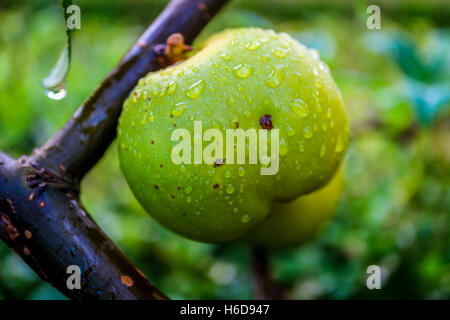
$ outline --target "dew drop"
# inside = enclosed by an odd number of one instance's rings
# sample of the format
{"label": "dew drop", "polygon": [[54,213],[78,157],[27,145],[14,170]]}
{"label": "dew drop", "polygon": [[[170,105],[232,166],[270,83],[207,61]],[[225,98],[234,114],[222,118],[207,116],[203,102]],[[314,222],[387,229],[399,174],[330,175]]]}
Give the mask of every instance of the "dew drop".
{"label": "dew drop", "polygon": [[279,154],[282,156],[286,155],[289,149],[289,147],[287,143],[284,138],[285,137],[282,137],[279,144]]}
{"label": "dew drop", "polygon": [[167,94],[170,95],[174,94],[178,86],[178,85],[176,81],[171,81],[168,85],[166,91]]}
{"label": "dew drop", "polygon": [[249,77],[252,73],[253,72],[253,68],[250,66],[246,64],[240,64],[233,68],[234,72],[234,73],[237,78],[245,78]]}
{"label": "dew drop", "polygon": [[293,128],[289,126],[288,125],[287,130],[288,136],[294,136],[296,132],[297,131]]}
{"label": "dew drop", "polygon": [[344,143],[342,138],[340,135],[337,139],[336,145],[335,147],[335,151],[338,152],[342,152],[344,147]]}
{"label": "dew drop", "polygon": [[254,40],[252,41],[248,43],[247,42],[246,48],[247,50],[251,50],[252,51],[256,50],[261,46],[261,42],[257,41],[258,40]]}
{"label": "dew drop", "polygon": [[284,74],[283,69],[282,69],[278,67],[274,67],[271,72],[271,73],[267,79],[265,81],[266,85],[272,88],[276,88],[280,86],[284,78]]}
{"label": "dew drop", "polygon": [[231,194],[230,195],[234,193],[235,192],[235,188],[230,184],[228,185],[227,185],[225,190],[227,194]]}
{"label": "dew drop", "polygon": [[323,158],[324,157],[326,152],[326,148],[324,144],[323,143],[320,149],[320,158]]}
{"label": "dew drop", "polygon": [[307,105],[301,99],[297,98],[290,104],[291,109],[298,115],[304,118],[308,117],[309,115],[309,110]]}
{"label": "dew drop", "polygon": [[200,80],[191,85],[191,86],[186,92],[186,96],[191,99],[197,99],[200,95],[204,89],[205,85],[204,80]]}
{"label": "dew drop", "polygon": [[154,122],[155,118],[152,111],[150,111],[149,113],[148,111],[147,119],[148,121],[153,122]]}
{"label": "dew drop", "polygon": [[299,151],[303,153],[305,150],[305,148],[303,142],[299,142]]}
{"label": "dew drop", "polygon": [[265,55],[261,55],[257,58],[261,61],[264,62],[266,62],[270,60],[270,57],[269,56],[264,54]]}
{"label": "dew drop", "polygon": [[238,171],[238,175],[241,177],[243,177],[245,174],[245,169],[243,167],[239,167]]}
{"label": "dew drop", "polygon": [[247,215],[245,215],[241,217],[241,222],[244,223],[248,223],[246,222],[250,221],[250,217]]}
{"label": "dew drop", "polygon": [[225,173],[225,178],[230,178],[232,174],[230,170],[227,170]]}
{"label": "dew drop", "polygon": [[225,61],[229,61],[231,59],[231,55],[230,54],[226,52],[222,52],[221,54],[220,52],[220,57]]}
{"label": "dew drop", "polygon": [[230,107],[234,105],[236,101],[234,98],[234,96],[233,98],[232,96],[228,98],[227,103],[229,107],[230,105]]}
{"label": "dew drop", "polygon": [[191,203],[192,199],[191,196],[188,196],[186,199],[186,203]]}
{"label": "dew drop", "polygon": [[303,131],[303,135],[305,139],[311,139],[313,135],[313,129],[312,131],[311,127],[307,126],[308,127],[305,127]]}
{"label": "dew drop", "polygon": [[181,103],[176,104],[174,108],[171,111],[171,115],[174,117],[178,117],[182,115],[185,111],[187,107],[187,104],[183,102],[179,102]]}
{"label": "dew drop", "polygon": [[187,194],[190,194],[192,191],[192,187],[190,186],[188,186],[184,188],[184,192]]}
{"label": "dew drop", "polygon": [[318,90],[316,90],[315,95],[314,95],[316,111],[319,113],[323,112],[322,111],[322,106],[320,100],[320,94]]}
{"label": "dew drop", "polygon": [[272,53],[275,57],[283,59],[284,58],[285,58],[288,52],[289,51],[285,49],[280,47],[276,47],[272,49]]}

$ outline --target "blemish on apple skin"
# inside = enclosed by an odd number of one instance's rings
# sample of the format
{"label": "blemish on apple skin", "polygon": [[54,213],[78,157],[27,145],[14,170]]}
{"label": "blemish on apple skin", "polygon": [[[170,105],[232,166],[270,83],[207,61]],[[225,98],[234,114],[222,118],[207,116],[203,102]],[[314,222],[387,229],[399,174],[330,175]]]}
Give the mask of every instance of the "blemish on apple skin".
{"label": "blemish on apple skin", "polygon": [[225,158],[221,159],[217,159],[214,164],[214,168],[216,168],[216,167],[224,165],[225,161]]}
{"label": "blemish on apple skin", "polygon": [[215,189],[218,189],[219,187],[219,183],[218,185],[217,183],[213,185],[214,190]]}
{"label": "blemish on apple skin", "polygon": [[273,129],[272,118],[273,117],[269,114],[266,114],[260,117],[262,118],[259,119],[259,123],[262,128],[265,129],[269,130]]}
{"label": "blemish on apple skin", "polygon": [[154,187],[157,191],[159,188],[159,186],[155,184]]}

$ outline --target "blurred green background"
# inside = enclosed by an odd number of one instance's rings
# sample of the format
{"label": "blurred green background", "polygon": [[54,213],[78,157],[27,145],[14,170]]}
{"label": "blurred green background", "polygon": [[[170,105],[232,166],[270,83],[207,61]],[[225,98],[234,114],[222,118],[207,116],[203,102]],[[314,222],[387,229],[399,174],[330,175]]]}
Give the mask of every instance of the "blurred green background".
{"label": "blurred green background", "polygon": [[[287,32],[303,43],[319,50],[322,59],[329,64],[333,75],[343,94],[352,126],[350,148],[347,155],[346,185],[336,217],[315,240],[297,249],[273,253],[270,258],[274,276],[291,299],[364,299],[381,298],[450,299],[450,119],[449,104],[450,82],[450,3],[446,1],[370,1],[381,6],[382,30],[368,31],[366,24],[368,3],[364,1],[235,0],[208,26],[199,39],[227,27],[256,26]],[[0,149],[16,156],[30,152],[57,131],[114,66],[145,28],[168,1],[73,1],[81,7],[81,30],[75,32],[73,40],[73,59],[67,82],[68,96],[59,102],[46,97],[40,83],[58,58],[65,41],[64,26],[59,1],[25,1],[1,0],[0,5]],[[184,239],[160,227],[138,205],[119,170],[115,143],[83,182],[82,200],[97,222],[158,287],[171,298],[209,299],[252,299],[251,257],[248,248],[236,245],[206,245]],[[43,299],[64,298],[61,294],[38,278],[7,246],[0,242],[0,299]],[[374,263],[382,267],[384,279],[381,290],[368,290],[366,286],[366,267]]]}

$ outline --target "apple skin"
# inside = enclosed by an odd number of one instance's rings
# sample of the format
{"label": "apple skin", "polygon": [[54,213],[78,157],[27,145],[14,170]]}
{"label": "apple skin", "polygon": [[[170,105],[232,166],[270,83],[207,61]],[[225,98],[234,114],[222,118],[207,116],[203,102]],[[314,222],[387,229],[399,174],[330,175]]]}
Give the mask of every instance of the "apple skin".
{"label": "apple skin", "polygon": [[[145,210],[161,224],[181,235],[194,240],[211,243],[229,242],[241,237],[258,225],[269,213],[275,201],[289,201],[318,189],[327,183],[339,167],[349,143],[349,125],[341,95],[326,66],[315,51],[309,50],[286,34],[278,34],[270,30],[251,28],[225,31],[211,38],[201,50],[185,61],[157,72],[152,72],[140,80],[124,104],[118,127],[118,145],[121,170],[134,194]],[[279,172],[275,175],[260,175],[261,164],[225,164],[215,167],[211,164],[175,164],[171,157],[172,148],[177,144],[170,139],[174,130],[181,128],[188,129],[193,137],[194,121],[202,121],[203,129],[217,128],[225,135],[226,129],[262,129],[259,120],[266,114],[271,115],[273,128],[279,130],[280,138]],[[203,149],[210,143],[203,142]]]}
{"label": "apple skin", "polygon": [[251,230],[243,237],[242,241],[252,246],[274,250],[292,248],[300,245],[309,240],[321,230],[333,216],[337,208],[343,186],[343,169],[341,168],[329,182],[325,186],[318,190],[306,195],[302,195],[293,201],[287,203],[275,202],[268,216],[261,223]]}

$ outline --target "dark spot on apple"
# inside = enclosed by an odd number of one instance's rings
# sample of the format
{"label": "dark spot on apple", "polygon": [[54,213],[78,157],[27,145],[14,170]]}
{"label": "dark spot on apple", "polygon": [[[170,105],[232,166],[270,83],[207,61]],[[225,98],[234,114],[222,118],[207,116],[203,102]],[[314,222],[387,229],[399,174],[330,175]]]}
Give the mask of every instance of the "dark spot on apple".
{"label": "dark spot on apple", "polygon": [[217,183],[213,185],[214,190],[215,189],[219,188],[219,183],[218,185]]}
{"label": "dark spot on apple", "polygon": [[214,168],[216,168],[216,167],[224,165],[225,161],[225,158],[221,159],[216,159],[215,163],[214,164]]}
{"label": "dark spot on apple", "polygon": [[159,186],[155,184],[154,187],[157,191],[159,188]]}
{"label": "dark spot on apple", "polygon": [[269,130],[273,129],[272,118],[273,117],[269,114],[265,114],[259,119],[259,123],[262,128],[265,129]]}

